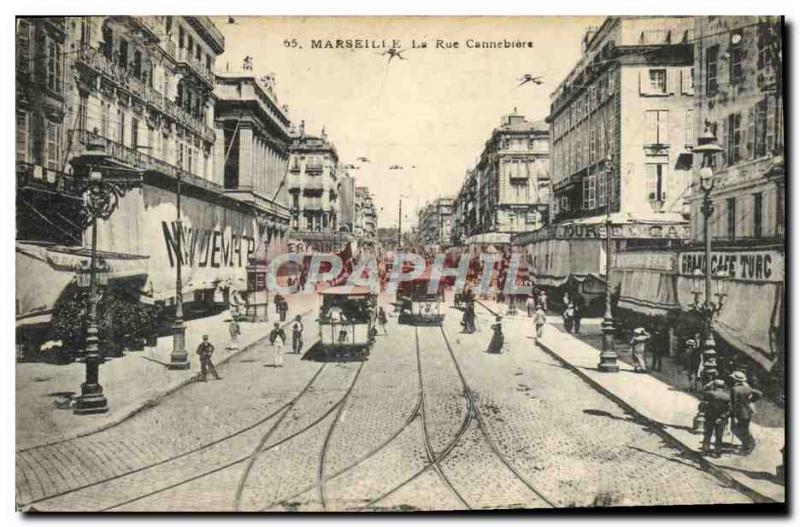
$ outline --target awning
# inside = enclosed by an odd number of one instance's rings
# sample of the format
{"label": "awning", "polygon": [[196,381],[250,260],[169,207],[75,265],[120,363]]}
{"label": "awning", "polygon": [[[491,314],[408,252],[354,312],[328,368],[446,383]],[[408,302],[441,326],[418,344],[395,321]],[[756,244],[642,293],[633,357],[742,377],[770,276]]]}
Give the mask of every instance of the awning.
{"label": "awning", "polygon": [[649,316],[666,316],[680,311],[681,307],[677,300],[676,283],[676,275],[672,273],[664,273],[647,269],[627,269],[615,271],[620,278],[620,289],[618,307],[626,309]]}
{"label": "awning", "polygon": [[[17,242],[16,247],[16,327],[49,323],[54,305],[65,289],[75,278],[77,270],[90,258],[90,250],[80,247],[70,247]],[[113,280],[147,275],[146,267],[147,257],[144,256],[98,251],[98,255],[104,258],[109,268],[108,278]]]}
{"label": "awning", "polygon": [[489,232],[486,233],[476,234],[467,238],[465,243],[468,245],[483,244],[511,244],[511,233]]}
{"label": "awning", "polygon": [[[785,292],[783,282],[754,282],[742,280],[728,280],[728,293],[723,306],[713,325],[715,332],[730,345],[746,355],[769,372],[779,358],[779,333],[784,330],[781,313],[783,306]],[[682,305],[687,305],[692,302],[691,287],[692,278],[678,276],[678,290]]]}

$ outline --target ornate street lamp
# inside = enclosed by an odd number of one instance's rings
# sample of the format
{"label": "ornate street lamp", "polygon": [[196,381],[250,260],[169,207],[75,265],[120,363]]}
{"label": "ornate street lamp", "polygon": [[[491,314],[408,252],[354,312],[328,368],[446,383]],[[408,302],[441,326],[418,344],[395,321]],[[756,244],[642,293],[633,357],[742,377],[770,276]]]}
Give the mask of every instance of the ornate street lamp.
{"label": "ornate street lamp", "polygon": [[[703,364],[703,385],[716,378],[718,373],[712,322],[724,303],[725,293],[720,290],[716,294],[717,302],[712,302],[712,248],[710,228],[710,220],[714,210],[711,195],[715,185],[714,156],[722,151],[707,121],[704,133],[698,139],[698,145],[691,151],[702,156],[700,175],[700,187],[703,192],[703,198],[701,209],[704,219],[703,229],[705,246],[704,263],[705,270],[696,269],[693,275],[693,293],[695,301],[692,307],[703,320],[702,360]],[[705,419],[705,411],[704,404],[701,400],[694,422],[695,431],[703,430]],[[700,277],[704,277],[704,301],[700,303],[701,292],[700,283]],[[726,280],[720,277],[715,282],[724,289]]]}
{"label": "ornate street lamp", "polygon": [[598,369],[604,372],[615,372],[619,371],[618,357],[614,349],[614,339],[615,325],[611,308],[612,300],[611,270],[612,264],[612,233],[611,210],[611,186],[613,170],[613,159],[610,153],[606,160],[605,168],[606,172],[606,215],[605,222],[606,234],[605,241],[606,263],[606,287],[605,312],[603,321],[601,325],[603,337],[599,364]]}
{"label": "ornate street lamp", "polygon": [[170,363],[167,369],[174,370],[185,370],[190,368],[190,362],[185,343],[186,326],[183,317],[182,272],[183,260],[182,239],[183,231],[182,227],[181,204],[181,175],[182,171],[179,167],[177,171],[176,196],[176,228],[177,232],[176,239],[176,279],[175,286],[176,302],[175,318],[172,326],[173,336],[173,349],[170,355]]}
{"label": "ornate street lamp", "polygon": [[81,384],[81,395],[77,398],[74,413],[80,415],[108,412],[108,404],[99,381],[99,365],[101,361],[98,339],[97,307],[100,297],[98,287],[107,284],[107,267],[102,259],[97,257],[97,219],[107,220],[118,206],[119,198],[125,194],[126,186],[124,182],[119,182],[103,177],[103,173],[90,167],[89,176],[82,184],[84,199],[81,221],[83,229],[91,226],[91,255],[88,272],[79,273],[78,277],[79,285],[89,288],[89,308],[86,347],[84,355],[85,369],[85,382]]}

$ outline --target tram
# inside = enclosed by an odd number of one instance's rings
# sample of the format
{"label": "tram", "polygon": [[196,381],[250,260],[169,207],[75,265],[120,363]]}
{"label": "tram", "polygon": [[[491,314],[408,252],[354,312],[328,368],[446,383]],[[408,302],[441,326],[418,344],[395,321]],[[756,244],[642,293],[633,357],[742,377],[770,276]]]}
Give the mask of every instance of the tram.
{"label": "tram", "polygon": [[366,287],[335,286],[321,290],[322,304],[319,317],[319,342],[326,359],[344,356],[364,358],[368,355],[374,341],[375,329],[375,312],[377,304],[377,297]]}
{"label": "tram", "polygon": [[399,322],[415,325],[422,325],[426,324],[437,325],[441,324],[445,316],[446,309],[444,292],[447,285],[443,280],[439,282],[437,290],[433,292],[429,291],[431,272],[428,267],[421,276],[411,281],[401,282],[398,286],[396,300],[400,307]]}

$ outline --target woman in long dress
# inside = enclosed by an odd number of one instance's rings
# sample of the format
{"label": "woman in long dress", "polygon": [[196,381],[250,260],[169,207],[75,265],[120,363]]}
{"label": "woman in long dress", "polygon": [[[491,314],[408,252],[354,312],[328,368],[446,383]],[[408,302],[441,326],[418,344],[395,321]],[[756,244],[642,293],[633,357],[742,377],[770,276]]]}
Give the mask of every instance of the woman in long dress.
{"label": "woman in long dress", "polygon": [[636,328],[630,342],[634,371],[643,373],[647,371],[645,355],[646,351],[646,345],[650,338],[650,336],[645,329],[640,327],[641,328]]}

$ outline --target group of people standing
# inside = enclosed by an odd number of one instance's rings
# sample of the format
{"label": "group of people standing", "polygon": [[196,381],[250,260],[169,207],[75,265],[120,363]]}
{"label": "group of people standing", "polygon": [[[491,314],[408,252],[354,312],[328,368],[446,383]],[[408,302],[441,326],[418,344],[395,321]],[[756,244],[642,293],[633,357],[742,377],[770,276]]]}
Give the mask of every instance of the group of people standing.
{"label": "group of people standing", "polygon": [[[755,447],[756,441],[750,431],[750,423],[754,414],[753,404],[763,396],[762,392],[751,387],[747,381],[747,377],[742,371],[735,371],[729,377],[729,384],[720,378],[714,378],[704,385],[702,403],[705,413],[704,431],[702,446],[702,453],[716,457],[720,457],[723,444],[723,437],[729,421],[732,434],[738,438],[741,444],[740,452],[744,455],[750,454]],[[713,436],[715,442],[713,453],[711,449],[711,442]]]}

